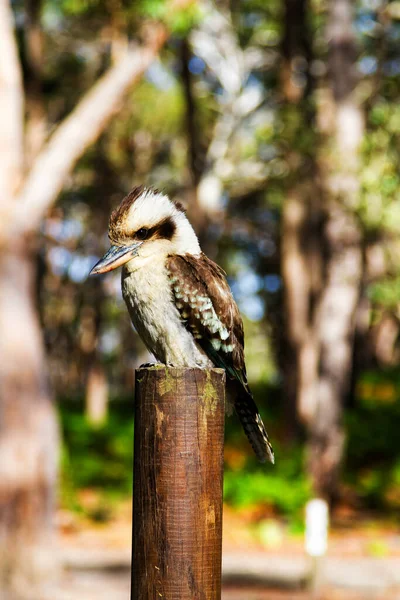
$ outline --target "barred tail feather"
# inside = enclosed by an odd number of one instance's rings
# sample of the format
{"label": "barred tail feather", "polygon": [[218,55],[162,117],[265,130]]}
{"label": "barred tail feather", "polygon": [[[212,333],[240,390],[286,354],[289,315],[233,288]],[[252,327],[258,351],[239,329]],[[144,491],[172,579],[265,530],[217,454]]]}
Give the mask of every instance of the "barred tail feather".
{"label": "barred tail feather", "polygon": [[269,440],[267,432],[255,403],[251,394],[242,389],[240,393],[235,398],[234,403],[235,409],[250,443],[259,461],[263,463],[268,459],[273,465],[275,461],[273,448]]}

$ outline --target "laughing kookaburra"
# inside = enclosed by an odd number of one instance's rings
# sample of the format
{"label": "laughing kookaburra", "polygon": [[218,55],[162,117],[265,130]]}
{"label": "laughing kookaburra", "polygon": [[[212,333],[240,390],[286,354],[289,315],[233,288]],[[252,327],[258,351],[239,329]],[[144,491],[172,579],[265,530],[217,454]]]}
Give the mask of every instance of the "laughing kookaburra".
{"label": "laughing kookaburra", "polygon": [[274,463],[274,454],[265,429],[247,382],[244,355],[244,339],[242,319],[222,269],[202,253],[197,237],[180,204],[172,202],[166,195],[154,190],[138,187],[131,191],[111,216],[109,226],[109,236],[112,246],[92,270],[90,274],[103,273],[123,265],[122,276],[122,292],[133,324],[150,352],[162,363],[177,367],[224,368],[228,377],[227,389],[246,434],[259,460],[263,462],[267,459]]}

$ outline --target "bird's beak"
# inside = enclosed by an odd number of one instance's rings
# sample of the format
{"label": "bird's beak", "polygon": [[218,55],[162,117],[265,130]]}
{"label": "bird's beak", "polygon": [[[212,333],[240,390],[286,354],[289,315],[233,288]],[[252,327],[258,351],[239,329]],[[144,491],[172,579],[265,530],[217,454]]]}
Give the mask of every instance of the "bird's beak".
{"label": "bird's beak", "polygon": [[130,260],[137,255],[138,249],[142,242],[137,242],[128,246],[122,246],[112,245],[106,253],[92,269],[89,274],[90,275],[104,273],[117,268]]}

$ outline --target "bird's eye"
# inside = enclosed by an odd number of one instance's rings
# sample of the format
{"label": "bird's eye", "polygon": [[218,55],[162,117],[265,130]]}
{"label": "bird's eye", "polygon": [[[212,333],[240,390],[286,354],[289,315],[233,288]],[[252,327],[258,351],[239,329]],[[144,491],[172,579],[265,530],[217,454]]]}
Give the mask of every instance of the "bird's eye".
{"label": "bird's eye", "polygon": [[144,228],[140,228],[136,233],[136,237],[140,240],[143,240],[147,238],[148,234],[148,229]]}

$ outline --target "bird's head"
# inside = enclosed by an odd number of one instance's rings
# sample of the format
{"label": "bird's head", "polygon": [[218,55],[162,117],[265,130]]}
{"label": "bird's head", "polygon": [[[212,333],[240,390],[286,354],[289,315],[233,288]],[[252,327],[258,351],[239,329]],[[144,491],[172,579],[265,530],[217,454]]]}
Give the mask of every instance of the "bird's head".
{"label": "bird's head", "polygon": [[93,268],[90,274],[104,273],[127,263],[127,268],[133,270],[158,257],[183,253],[200,254],[200,248],[195,232],[189,222],[181,205],[172,201],[165,195],[151,188],[136,187],[129,193],[111,215],[109,225],[109,238],[112,244],[110,248],[100,261]]}

